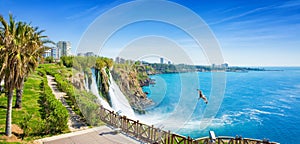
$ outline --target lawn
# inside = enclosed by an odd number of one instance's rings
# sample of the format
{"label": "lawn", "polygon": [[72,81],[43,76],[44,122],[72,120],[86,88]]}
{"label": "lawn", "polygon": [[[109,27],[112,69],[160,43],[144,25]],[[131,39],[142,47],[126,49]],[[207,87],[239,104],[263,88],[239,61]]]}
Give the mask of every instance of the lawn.
{"label": "lawn", "polygon": [[[40,107],[40,106],[38,102],[40,98],[40,85],[42,78],[43,77],[39,76],[36,72],[30,75],[25,83],[24,88],[24,92],[22,102],[23,109],[13,109],[12,116],[12,124],[16,124],[16,125],[20,126],[20,123],[24,117],[24,116],[28,115],[32,115],[32,119],[28,122],[30,122],[29,125],[35,125],[39,121],[41,120],[40,111],[39,113]],[[6,113],[7,99],[4,93],[3,92],[0,96],[0,137],[4,136],[5,131]],[[15,98],[14,96],[14,100],[13,105],[15,102]],[[3,140],[0,139],[1,144]]]}
{"label": "lawn", "polygon": [[[32,143],[33,140],[39,139],[43,137],[49,136],[51,135],[39,135],[37,131],[45,121],[41,119],[42,106],[40,105],[41,99],[42,94],[43,96],[43,91],[41,91],[41,85],[44,78],[38,74],[38,71],[43,69],[47,71],[52,75],[58,74],[64,79],[61,81],[67,81],[72,75],[74,71],[72,68],[68,68],[54,64],[44,64],[29,76],[25,82],[24,87],[24,91],[22,101],[22,109],[17,109],[13,108],[12,117],[12,130],[13,134],[12,138],[6,138],[5,134],[6,112],[7,100],[5,93],[0,94],[0,143],[14,142],[16,143],[20,142],[21,143],[28,143],[26,142]],[[88,109],[93,108],[97,108],[93,101],[97,97],[93,95],[84,91],[80,96],[80,99],[86,103],[79,103]],[[33,132],[29,137],[25,137],[24,141],[20,141],[21,137],[22,129],[20,128],[22,122],[24,125],[24,118],[31,117],[30,119],[26,121],[26,125],[29,127],[29,131]],[[97,115],[92,113],[86,115],[97,125],[103,125],[104,123],[100,121]],[[68,93],[74,97],[77,92],[77,96],[80,92],[77,90],[75,93],[73,90],[74,89],[73,85],[68,82],[69,88],[73,91]],[[14,94],[13,107],[15,103],[15,96]],[[74,107],[75,103],[70,103],[71,106]]]}

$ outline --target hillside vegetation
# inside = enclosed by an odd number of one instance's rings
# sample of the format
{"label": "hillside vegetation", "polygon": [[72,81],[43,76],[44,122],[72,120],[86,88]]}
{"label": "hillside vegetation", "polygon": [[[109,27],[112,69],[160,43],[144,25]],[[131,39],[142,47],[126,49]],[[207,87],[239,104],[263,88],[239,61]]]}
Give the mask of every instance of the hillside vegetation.
{"label": "hillside vegetation", "polygon": [[71,68],[66,68],[66,67],[54,64],[46,64],[42,66],[47,74],[52,75],[57,83],[60,90],[66,92],[67,96],[65,98],[67,103],[71,106],[73,111],[78,115],[82,116],[82,119],[86,120],[88,124],[92,126],[96,126],[103,125],[103,122],[99,119],[99,115],[97,114],[100,106],[100,104],[97,97],[91,93],[84,90],[76,89],[71,80],[77,71],[76,71]]}
{"label": "hillside vegetation", "polygon": [[[47,80],[41,72],[43,70],[38,67],[37,71],[31,74],[26,81],[24,85],[23,101],[23,105],[22,109],[13,109],[12,121],[13,127],[12,131],[14,135],[9,139],[19,139],[24,138],[25,141],[32,141],[32,140],[47,136],[61,133],[68,132],[67,125],[68,118],[68,114],[66,109],[55,97],[47,84]],[[0,95],[0,130],[3,134],[5,126],[5,117],[7,102],[6,104],[7,98],[4,93]],[[7,140],[2,136],[4,138],[0,138],[0,142]]]}

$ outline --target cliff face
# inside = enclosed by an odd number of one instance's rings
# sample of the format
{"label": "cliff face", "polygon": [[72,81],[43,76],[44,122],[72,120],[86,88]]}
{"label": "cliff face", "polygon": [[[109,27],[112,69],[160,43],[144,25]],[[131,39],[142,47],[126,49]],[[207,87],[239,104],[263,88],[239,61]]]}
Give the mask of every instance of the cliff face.
{"label": "cliff face", "polygon": [[72,84],[78,89],[80,90],[84,90],[85,89],[84,82],[84,73],[82,72],[83,73],[78,72],[74,74],[73,75],[71,79]]}
{"label": "cliff face", "polygon": [[[130,104],[135,111],[141,113],[145,113],[145,108],[154,104],[152,100],[148,99],[146,94],[142,91],[142,86],[147,86],[153,82],[148,76],[145,67],[141,66],[132,66],[124,64],[116,64],[111,71],[111,75],[114,79],[122,92],[127,98]],[[109,69],[103,68],[100,70],[95,69],[96,82],[97,84],[99,93],[110,103],[111,103],[109,95],[109,81],[110,77],[109,73]],[[83,90],[86,88],[84,82],[86,78],[88,81],[88,86],[91,90],[92,77],[92,73],[90,72],[87,74],[77,72],[77,73],[73,75],[72,80],[73,85],[78,89]]]}
{"label": "cliff face", "polygon": [[144,71],[140,68],[139,67],[122,64],[116,64],[113,68],[112,72],[111,72],[114,79],[120,88],[120,89],[128,99],[130,104],[133,108],[134,110],[138,112],[142,113],[146,112],[143,110],[154,103],[151,100],[147,98],[147,96],[143,91],[141,87],[147,84],[145,82],[150,81],[147,79],[149,79],[145,71]]}

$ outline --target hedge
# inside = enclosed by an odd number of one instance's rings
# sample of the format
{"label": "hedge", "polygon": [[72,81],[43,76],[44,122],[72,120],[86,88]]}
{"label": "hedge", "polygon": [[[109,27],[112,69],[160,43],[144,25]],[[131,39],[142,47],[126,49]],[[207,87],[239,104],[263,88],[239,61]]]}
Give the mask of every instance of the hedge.
{"label": "hedge", "polygon": [[49,68],[45,67],[46,73],[51,75],[54,76],[55,80],[57,83],[58,88],[62,91],[67,93],[66,102],[71,106],[73,111],[77,114],[81,116],[84,116],[85,120],[87,121],[89,125],[96,126],[102,125],[104,123],[100,120],[100,116],[97,114],[99,110],[100,105],[97,97],[91,93],[85,91],[81,91],[75,88],[71,82],[69,82],[61,71],[65,71],[67,69],[66,68],[55,65],[57,67],[53,67]]}
{"label": "hedge", "polygon": [[57,99],[56,98],[52,92],[51,88],[48,85],[47,79],[45,75],[43,81],[41,84],[42,95],[41,98],[41,103],[43,108],[41,110],[41,115],[43,120],[45,120],[44,131],[45,134],[52,134],[61,133],[66,130],[67,130],[68,127],[67,122],[68,124],[69,115],[67,110],[59,100]]}

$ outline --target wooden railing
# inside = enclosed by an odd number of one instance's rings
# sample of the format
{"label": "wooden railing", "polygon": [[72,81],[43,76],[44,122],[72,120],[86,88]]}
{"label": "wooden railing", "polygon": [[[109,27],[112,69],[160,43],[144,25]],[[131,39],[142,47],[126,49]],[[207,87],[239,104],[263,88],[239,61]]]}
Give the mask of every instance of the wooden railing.
{"label": "wooden railing", "polygon": [[142,141],[147,143],[160,144],[278,144],[275,142],[270,142],[266,140],[261,140],[245,138],[237,137],[227,137],[221,136],[217,137],[215,141],[213,142],[209,137],[205,137],[196,139],[194,139],[176,134],[172,133],[169,131],[165,131],[158,128],[155,128],[152,124],[151,126],[141,123],[137,120],[132,120],[128,118],[125,116],[121,116],[116,113],[117,112],[111,111],[106,109],[101,106],[99,111],[100,119],[109,125],[113,126],[113,127],[121,129],[124,133],[130,136],[132,136]]}

